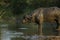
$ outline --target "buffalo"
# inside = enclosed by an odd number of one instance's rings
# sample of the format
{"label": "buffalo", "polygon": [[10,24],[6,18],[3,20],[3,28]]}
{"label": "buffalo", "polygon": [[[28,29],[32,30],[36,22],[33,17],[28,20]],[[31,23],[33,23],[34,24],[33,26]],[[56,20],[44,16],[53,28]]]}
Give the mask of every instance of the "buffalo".
{"label": "buffalo", "polygon": [[43,22],[52,22],[50,23],[55,22],[57,25],[56,29],[58,29],[60,25],[60,8],[56,7],[50,7],[48,8],[39,8],[35,10],[32,12],[30,13],[32,14],[26,15],[23,17],[23,23],[31,23],[32,22],[38,24],[39,28],[38,26],[38,32],[40,32],[39,35],[42,31],[41,32],[42,28],[41,30],[42,27],[40,27]]}

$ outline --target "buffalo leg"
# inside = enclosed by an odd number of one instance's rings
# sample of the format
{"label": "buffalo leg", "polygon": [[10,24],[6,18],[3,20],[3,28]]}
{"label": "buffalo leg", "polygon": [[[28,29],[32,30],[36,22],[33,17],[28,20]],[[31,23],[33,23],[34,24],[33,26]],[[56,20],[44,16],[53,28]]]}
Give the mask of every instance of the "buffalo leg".
{"label": "buffalo leg", "polygon": [[40,23],[38,26],[38,35],[42,35],[42,25]]}
{"label": "buffalo leg", "polygon": [[[44,17],[40,16],[41,17],[39,21],[38,28],[38,34],[41,36],[43,36],[43,29],[42,31],[43,27],[43,18]],[[39,38],[39,40],[44,40],[41,38]]]}
{"label": "buffalo leg", "polygon": [[[43,20],[44,22],[43,18],[44,20],[43,15],[43,10],[41,10],[41,12],[39,16],[38,17],[39,22],[38,31],[40,36],[44,35],[43,34],[42,30],[43,26]],[[39,40],[43,40],[41,37]]]}
{"label": "buffalo leg", "polygon": [[60,18],[58,21],[58,34],[60,37]]}
{"label": "buffalo leg", "polygon": [[57,24],[56,31],[56,35],[59,35],[60,27],[60,20],[57,19],[55,20]]}

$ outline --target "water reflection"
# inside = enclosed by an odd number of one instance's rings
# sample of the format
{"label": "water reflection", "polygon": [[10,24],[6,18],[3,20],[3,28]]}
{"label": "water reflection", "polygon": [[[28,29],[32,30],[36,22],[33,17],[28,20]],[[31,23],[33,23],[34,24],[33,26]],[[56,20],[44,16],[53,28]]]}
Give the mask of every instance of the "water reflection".
{"label": "water reflection", "polygon": [[21,29],[29,29],[27,28],[18,28]]}
{"label": "water reflection", "polygon": [[34,36],[33,34],[30,38],[30,40],[38,40],[39,38],[39,37],[36,33]]}
{"label": "water reflection", "polygon": [[1,40],[10,40],[10,37],[9,34],[10,36],[9,32],[6,28],[2,28],[1,33]]}
{"label": "water reflection", "polygon": [[[16,40],[16,38],[22,38],[21,40],[38,40],[40,38],[45,38],[47,36],[38,36],[37,34],[31,35],[26,35],[22,32],[12,31],[8,29],[9,24],[2,24],[0,25],[1,27],[1,40],[13,40],[14,37],[14,40]],[[57,26],[53,24],[51,25],[50,23],[46,23],[45,25],[44,23],[44,28],[42,29],[45,29],[44,32],[48,31],[49,32],[51,31],[47,30],[51,28],[49,27],[53,27],[51,26],[55,27]],[[25,28],[21,27],[23,28],[17,28],[23,30],[28,30],[29,28]],[[50,29],[52,30],[52,28]],[[32,29],[31,31],[33,31]],[[21,39],[17,39],[19,40]],[[30,28],[30,29],[31,29],[32,28]],[[46,30],[47,31],[45,31],[45,30]]]}
{"label": "water reflection", "polygon": [[8,24],[2,24],[1,26],[0,24],[1,32],[1,40],[11,40],[11,38],[18,37],[19,37],[24,34],[23,32],[19,32],[13,31],[8,30]]}
{"label": "water reflection", "polygon": [[7,28],[9,24],[0,24],[0,27],[5,28],[3,27]]}
{"label": "water reflection", "polygon": [[[1,32],[2,36],[1,34],[1,40],[11,40],[11,38],[22,38],[26,40],[35,40],[36,39],[37,40],[38,36],[37,35],[27,36],[29,35],[24,35],[24,33],[22,32],[10,31],[10,29],[9,31],[7,27],[3,28],[2,26]],[[21,29],[29,29],[27,28],[18,28]]]}
{"label": "water reflection", "polygon": [[2,32],[2,36],[1,34],[2,39],[0,40],[11,40],[11,38],[19,37],[25,33],[19,32],[15,32],[9,31],[4,29],[5,30],[1,30],[5,32]]}

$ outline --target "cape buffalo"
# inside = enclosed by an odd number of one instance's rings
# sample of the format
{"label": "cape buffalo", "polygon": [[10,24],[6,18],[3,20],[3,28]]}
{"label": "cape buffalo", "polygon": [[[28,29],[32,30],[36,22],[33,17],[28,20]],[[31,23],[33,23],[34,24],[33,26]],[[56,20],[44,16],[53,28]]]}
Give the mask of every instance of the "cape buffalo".
{"label": "cape buffalo", "polygon": [[[43,22],[56,22],[57,24],[56,30],[57,29],[58,29],[60,25],[60,8],[56,7],[51,7],[47,8],[39,8],[35,10],[29,15],[25,15],[23,18],[23,23],[28,23],[33,22],[38,24],[39,25],[38,30],[38,32],[42,32],[41,30],[42,30],[40,26]],[[39,34],[40,34],[41,33],[39,33]]]}

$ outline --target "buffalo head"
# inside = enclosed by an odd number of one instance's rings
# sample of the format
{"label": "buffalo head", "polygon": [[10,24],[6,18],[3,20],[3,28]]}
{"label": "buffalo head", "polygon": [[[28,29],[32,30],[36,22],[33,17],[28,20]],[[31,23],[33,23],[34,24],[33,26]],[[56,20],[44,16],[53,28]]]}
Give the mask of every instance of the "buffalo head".
{"label": "buffalo head", "polygon": [[25,23],[30,23],[31,21],[31,16],[29,15],[25,15],[23,18],[22,22]]}

